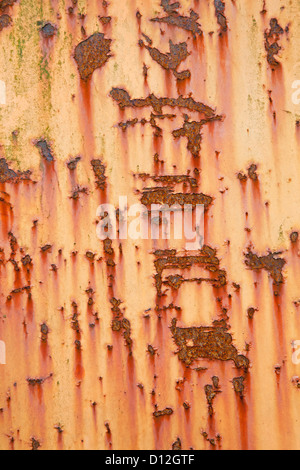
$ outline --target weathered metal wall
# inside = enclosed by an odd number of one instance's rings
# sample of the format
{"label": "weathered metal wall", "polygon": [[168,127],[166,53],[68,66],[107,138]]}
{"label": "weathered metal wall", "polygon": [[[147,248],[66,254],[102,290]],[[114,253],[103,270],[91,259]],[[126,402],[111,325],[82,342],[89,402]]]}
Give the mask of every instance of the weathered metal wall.
{"label": "weathered metal wall", "polygon": [[[300,110],[292,101],[292,83],[300,77],[299,38],[300,0],[223,0],[180,0],[180,4],[157,0],[1,0],[0,5],[0,79],[6,85],[0,110],[0,213],[1,217],[0,290],[0,340],[6,343],[6,365],[0,365],[0,449],[300,449],[300,413],[298,381],[300,366],[292,363],[292,342],[300,339],[300,272],[298,239],[300,195],[299,130]],[[178,200],[205,203],[205,247],[198,253],[167,252],[172,244],[137,240],[99,241],[96,234],[96,208],[105,201],[117,205],[119,195],[127,195],[129,203],[168,202],[171,194]]]}

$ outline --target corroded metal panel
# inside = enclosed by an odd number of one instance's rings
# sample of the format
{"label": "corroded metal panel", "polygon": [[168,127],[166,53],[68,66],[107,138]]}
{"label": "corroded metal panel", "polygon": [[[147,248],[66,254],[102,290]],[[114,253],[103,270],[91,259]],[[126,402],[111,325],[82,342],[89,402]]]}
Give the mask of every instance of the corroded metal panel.
{"label": "corroded metal panel", "polygon": [[[206,0],[109,0],[0,0],[0,449],[161,449],[300,449],[300,364],[298,352],[300,337],[299,237],[300,175],[300,62],[299,53],[300,1]],[[186,250],[183,240],[119,237],[123,214],[119,207],[119,197],[127,197],[128,208],[141,202],[147,209],[153,204],[204,206],[204,243],[198,251]],[[105,216],[98,207],[109,203],[116,208],[118,236],[99,240],[99,229]]]}

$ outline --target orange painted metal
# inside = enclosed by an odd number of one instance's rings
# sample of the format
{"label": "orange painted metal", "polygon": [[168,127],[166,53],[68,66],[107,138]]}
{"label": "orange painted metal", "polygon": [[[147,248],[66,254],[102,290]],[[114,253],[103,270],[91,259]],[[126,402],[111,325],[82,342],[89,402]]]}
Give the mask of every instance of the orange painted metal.
{"label": "orange painted metal", "polygon": [[[6,104],[0,104],[0,234],[0,340],[6,344],[6,365],[0,365],[0,449],[207,449],[300,449],[300,415],[298,378],[300,366],[293,363],[293,342],[300,340],[299,305],[299,248],[298,244],[300,191],[299,134],[300,105],[293,104],[294,82],[300,80],[299,35],[300,17],[299,2],[236,0],[215,1],[180,0],[180,8],[168,1],[130,0],[20,0],[0,3],[0,78]],[[157,289],[154,251],[174,248],[170,242],[150,240],[123,240],[104,243],[97,238],[97,207],[104,202],[118,206],[119,196],[127,196],[129,205],[140,202],[144,188],[171,187],[154,177],[186,175],[184,184],[173,178],[171,186],[175,193],[202,193],[214,199],[205,214],[205,244],[216,251],[211,262],[183,268],[173,259],[174,269],[162,272],[162,297]],[[226,272],[226,283],[189,282],[195,278],[209,277],[217,263],[219,272]],[[209,330],[213,341],[205,353],[202,341]],[[201,111],[186,100],[181,106],[179,96],[207,106]],[[218,357],[232,347],[229,360]],[[217,351],[216,343],[226,338],[228,342]],[[237,355],[245,357],[239,370]],[[190,363],[186,355],[192,351],[194,355]]]}

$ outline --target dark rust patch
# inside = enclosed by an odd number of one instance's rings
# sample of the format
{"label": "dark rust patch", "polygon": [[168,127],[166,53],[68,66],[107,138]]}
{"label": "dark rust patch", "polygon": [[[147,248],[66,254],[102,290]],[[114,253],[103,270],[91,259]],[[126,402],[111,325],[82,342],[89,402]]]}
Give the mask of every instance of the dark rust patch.
{"label": "dark rust patch", "polygon": [[39,150],[42,157],[49,163],[54,161],[54,157],[49,143],[46,140],[42,139],[38,141],[37,141],[35,145]]}
{"label": "dark rust patch", "polygon": [[166,13],[172,13],[177,11],[180,7],[180,2],[169,3],[172,1],[170,0],[161,0],[161,5]]}
{"label": "dark rust patch", "polygon": [[155,188],[153,189],[145,189],[142,195],[141,202],[143,204],[146,206],[150,206],[152,204],[165,204],[170,206],[178,204],[182,206],[190,204],[194,207],[197,205],[204,205],[206,210],[213,202],[213,198],[209,196],[202,193],[174,193],[173,189],[165,188]]}
{"label": "dark rust patch", "polygon": [[148,345],[147,351],[152,357],[156,355],[156,350],[152,345]]}
{"label": "dark rust patch", "polygon": [[139,177],[144,182],[150,179],[156,183],[158,184],[162,184],[163,186],[172,187],[179,184],[183,184],[184,187],[187,187],[189,185],[191,190],[195,190],[198,186],[197,179],[190,176],[189,174],[185,175],[152,175],[144,173],[140,173],[142,174],[134,175]]}
{"label": "dark rust patch", "polygon": [[70,198],[74,200],[78,200],[81,194],[89,195],[88,194],[88,188],[86,187],[76,186],[76,187],[72,189],[72,192]]}
{"label": "dark rust patch", "polygon": [[[178,277],[177,282],[179,286],[186,281],[190,282],[194,281],[198,283],[205,282],[209,282],[212,286],[217,288],[224,287],[227,283],[227,275],[225,270],[220,269],[220,262],[216,255],[216,251],[205,244],[197,256],[178,256],[176,250],[173,250],[172,253],[161,251],[155,254],[157,258],[154,263],[156,271],[155,282],[157,293],[160,297],[162,295],[163,277],[164,270],[172,269],[187,270],[194,266],[202,267],[214,276],[207,279],[200,278],[186,280],[181,277]],[[168,285],[171,282],[174,286],[175,277],[169,278],[165,281]]]}
{"label": "dark rust patch", "polygon": [[4,14],[0,16],[0,31],[1,31],[5,28],[10,26],[11,24],[12,26],[12,19],[9,15],[5,14]]}
{"label": "dark rust patch", "polygon": [[172,450],[175,451],[182,450],[182,444],[180,438],[177,438],[175,442],[172,445]]}
{"label": "dark rust patch", "polygon": [[251,248],[248,248],[248,251],[245,255],[245,263],[250,269],[255,270],[266,270],[270,275],[273,280],[274,292],[277,296],[279,294],[279,290],[284,281],[282,271],[286,263],[286,261],[282,258],[277,257],[282,253],[277,253],[269,252],[268,255],[262,256],[261,257],[256,254],[252,252]]}
{"label": "dark rust patch", "polygon": [[46,246],[45,244],[42,248],[41,246],[41,250],[44,254],[45,253],[51,250],[52,249],[52,245],[48,244]]}
{"label": "dark rust patch", "polygon": [[204,389],[208,406],[208,408],[209,416],[213,416],[214,412],[213,407],[213,402],[216,397],[221,391],[215,389],[213,385],[208,385],[210,384],[206,385],[205,385]]}
{"label": "dark rust patch", "polygon": [[258,168],[256,164],[251,164],[251,165],[248,169],[248,175],[251,180],[256,181],[258,180],[257,169]]}
{"label": "dark rust patch", "polygon": [[132,355],[132,350],[133,342],[131,338],[131,325],[129,320],[125,318],[120,308],[122,301],[113,297],[110,301],[112,305],[113,320],[112,321],[112,330],[115,332],[122,332],[123,336],[125,340],[125,343],[129,350],[130,355]]}
{"label": "dark rust patch", "polygon": [[[179,80],[183,80],[190,77],[191,75],[190,71],[186,70],[179,73],[177,70],[179,66],[189,55],[187,48],[187,44],[185,43],[174,44],[170,39],[169,46],[170,52],[166,54],[162,53],[156,48],[152,47],[149,45],[145,45],[145,47],[148,51],[152,59],[157,62],[160,66],[166,70],[171,70],[176,78]],[[143,40],[140,44],[144,45]]]}
{"label": "dark rust patch", "polygon": [[139,121],[136,117],[135,119],[124,121],[126,122],[121,122],[118,124],[121,129],[125,132],[129,127],[133,127],[140,122]]}
{"label": "dark rust patch", "polygon": [[279,63],[275,57],[280,51],[282,49],[278,42],[280,39],[280,37],[284,32],[283,28],[279,24],[277,18],[272,18],[270,21],[270,29],[266,30],[264,35],[265,39],[265,48],[267,52],[267,59],[269,64],[273,67],[278,67]]}
{"label": "dark rust patch", "polygon": [[211,118],[203,119],[197,123],[197,121],[189,122],[189,118],[186,116],[184,123],[182,128],[174,130],[172,133],[175,139],[183,137],[186,137],[188,141],[187,148],[195,158],[199,157],[200,152],[201,148],[202,136],[201,131],[204,125],[208,124],[209,122],[216,121],[221,121],[223,117],[219,116],[215,116]]}
{"label": "dark rust patch", "polygon": [[227,20],[225,14],[225,3],[220,0],[214,0],[215,12],[217,19],[218,23],[220,26],[221,34],[224,33],[226,33],[228,29]]}
{"label": "dark rust patch", "polygon": [[249,309],[248,307],[247,314],[248,318],[251,320],[253,319],[255,314],[257,311],[257,309],[252,307],[250,307]]}
{"label": "dark rust patch", "polygon": [[33,436],[31,439],[31,450],[34,451],[38,451],[38,450],[41,446],[40,442],[36,439]]}
{"label": "dark rust patch", "polygon": [[195,361],[199,359],[217,360],[224,361],[233,361],[235,365],[238,369],[243,369],[247,371],[250,365],[249,359],[243,355],[239,355],[236,347],[232,344],[233,340],[232,336],[228,332],[229,328],[225,322],[219,323],[215,323],[215,325],[207,327],[199,327],[181,328],[177,327],[177,319],[172,320],[171,330],[175,343],[178,347],[177,355],[180,361],[184,362],[188,367]]}
{"label": "dark rust patch", "polygon": [[56,33],[56,27],[52,24],[48,22],[42,27],[40,31],[41,31],[42,36],[47,39],[53,37]]}
{"label": "dark rust patch", "polygon": [[13,6],[14,4],[17,0],[1,0],[0,3],[0,10],[4,11],[8,6]]}
{"label": "dark rust patch", "polygon": [[43,385],[45,381],[51,378],[52,378],[53,375],[51,373],[48,377],[34,378],[27,378],[27,381],[28,385],[32,387],[39,386]]}
{"label": "dark rust patch", "polygon": [[49,331],[49,329],[46,323],[43,323],[41,326],[41,338],[42,342],[47,342]]}
{"label": "dark rust patch", "polygon": [[244,377],[236,377],[238,378],[234,378],[232,382],[233,383],[234,391],[242,398],[244,397],[244,393],[245,387],[244,383],[245,379]]}
{"label": "dark rust patch", "polygon": [[154,94],[150,94],[148,97],[139,99],[132,99],[126,90],[119,88],[113,88],[110,93],[111,98],[118,103],[120,109],[131,108],[140,108],[151,107],[157,113],[161,115],[163,114],[163,108],[167,106],[174,108],[182,108],[202,114],[207,119],[221,119],[221,116],[216,116],[215,111],[210,107],[202,103],[195,101],[192,97],[184,98],[182,95],[177,98],[171,98],[167,97],[161,98],[157,98]]}
{"label": "dark rust patch", "polygon": [[101,16],[103,17],[99,17],[99,19],[102,24],[102,25],[106,25],[110,23],[112,19],[112,17],[108,16]]}
{"label": "dark rust patch", "polygon": [[161,5],[167,14],[166,16],[162,17],[157,17],[150,20],[154,22],[162,23],[181,28],[192,33],[194,38],[203,34],[201,28],[201,26],[198,22],[199,16],[194,10],[190,10],[190,17],[180,15],[177,10],[181,7],[180,3],[178,2],[170,4],[170,0],[162,0]]}
{"label": "dark rust patch", "polygon": [[106,185],[105,167],[102,162],[102,161],[98,159],[95,159],[91,161],[91,163],[94,173],[96,180],[96,187],[104,192]]}
{"label": "dark rust patch", "polygon": [[5,159],[6,158],[1,158],[0,161],[0,183],[18,183],[21,181],[27,181],[31,180],[31,175],[33,173],[29,170],[23,172],[19,171],[15,172],[14,170],[10,169]]}
{"label": "dark rust patch", "polygon": [[290,236],[290,238],[291,242],[295,244],[295,242],[296,244],[299,238],[299,232],[292,232]]}
{"label": "dark rust patch", "polygon": [[172,408],[166,408],[163,410],[156,410],[153,414],[153,415],[155,418],[159,418],[165,416],[169,416],[173,414],[174,412]]}
{"label": "dark rust patch", "polygon": [[77,63],[80,76],[83,81],[87,81],[91,76],[95,70],[104,66],[111,56],[110,51],[111,39],[105,39],[104,34],[100,33],[95,33],[87,39],[76,46],[75,51],[74,57]]}
{"label": "dark rust patch", "polygon": [[30,256],[31,255],[28,255],[24,256],[21,260],[21,261],[24,267],[29,266],[27,265],[32,265],[32,260]]}
{"label": "dark rust patch", "polygon": [[82,157],[79,156],[75,157],[76,158],[70,160],[67,164],[67,165],[69,169],[69,170],[74,171],[77,167],[78,164],[81,159],[81,158]]}

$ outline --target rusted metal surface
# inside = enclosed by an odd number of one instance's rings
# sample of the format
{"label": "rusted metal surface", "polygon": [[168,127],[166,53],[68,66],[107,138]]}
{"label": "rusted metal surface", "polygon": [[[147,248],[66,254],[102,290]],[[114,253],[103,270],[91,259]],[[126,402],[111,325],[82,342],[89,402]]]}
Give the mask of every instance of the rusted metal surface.
{"label": "rusted metal surface", "polygon": [[[109,0],[1,0],[0,5],[0,79],[5,85],[5,104],[0,104],[0,339],[6,345],[6,365],[0,365],[0,449],[174,449],[300,449],[300,365],[293,362],[293,344],[300,340],[299,232],[300,178],[300,107],[292,101],[294,81],[299,80],[300,1],[206,0]],[[111,203],[118,208],[119,196],[128,196],[128,205],[140,203],[205,204],[205,245],[199,252],[189,252],[167,240],[98,240],[96,228],[101,221],[96,215],[99,204]]]}

